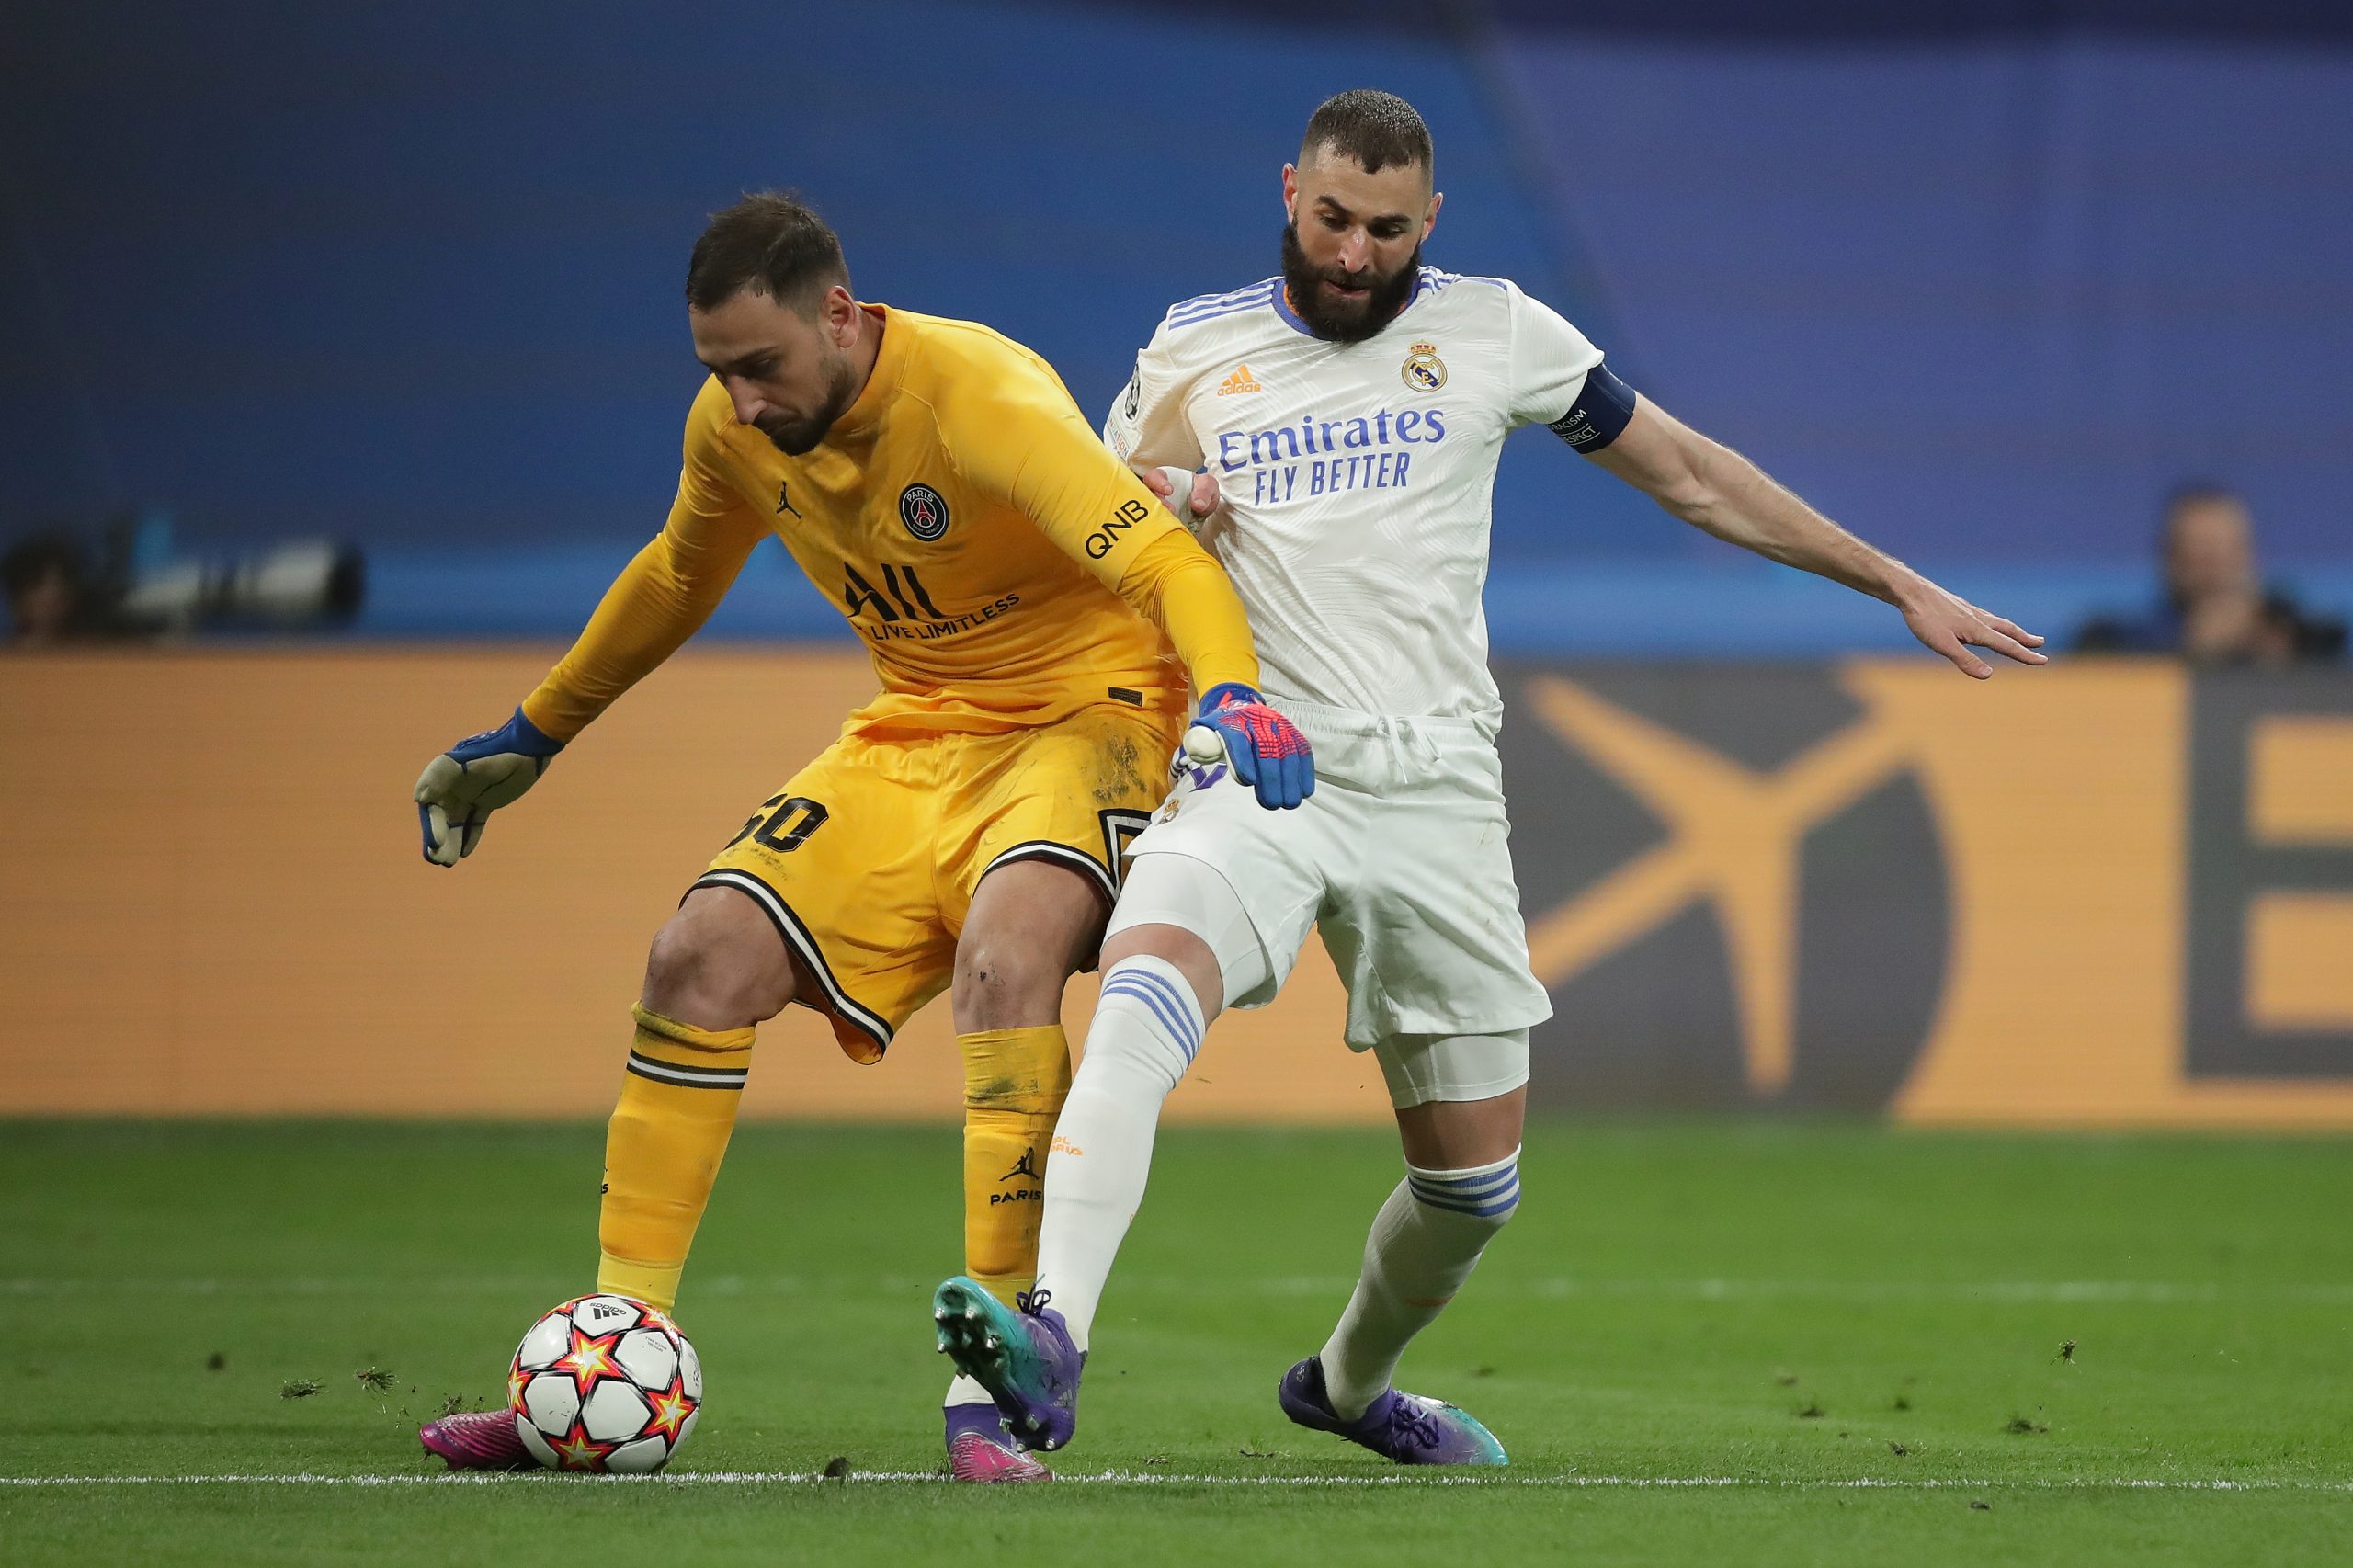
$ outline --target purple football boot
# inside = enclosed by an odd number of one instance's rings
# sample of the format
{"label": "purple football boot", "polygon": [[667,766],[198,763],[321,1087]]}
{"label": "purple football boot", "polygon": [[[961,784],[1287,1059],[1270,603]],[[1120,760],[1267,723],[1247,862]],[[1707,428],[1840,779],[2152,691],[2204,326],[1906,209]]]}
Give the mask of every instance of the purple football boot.
{"label": "purple football boot", "polygon": [[1330,1404],[1320,1358],[1312,1357],[1290,1369],[1279,1384],[1279,1401],[1286,1415],[1296,1425],[1336,1434],[1401,1464],[1464,1465],[1504,1465],[1509,1462],[1502,1445],[1483,1425],[1461,1409],[1436,1399],[1388,1390],[1375,1399],[1360,1417],[1351,1422],[1336,1415]]}
{"label": "purple football boot", "polygon": [[1028,1454],[1004,1429],[1002,1418],[993,1403],[947,1406],[944,1413],[950,1478],[960,1483],[1005,1483],[1052,1481],[1054,1473]]}
{"label": "purple football boot", "polygon": [[1007,1308],[973,1279],[958,1276],[943,1283],[935,1293],[934,1314],[940,1351],[950,1356],[958,1369],[989,1392],[1009,1434],[1028,1449],[1052,1450],[1065,1445],[1074,1431],[1076,1403],[1084,1356],[1073,1344],[1061,1313],[1051,1310],[1047,1291],[1024,1292],[1017,1298],[1018,1311]]}
{"label": "purple football boot", "polygon": [[427,1451],[444,1458],[449,1469],[513,1471],[537,1468],[539,1462],[523,1444],[517,1426],[517,1417],[510,1410],[452,1414],[428,1423],[419,1429],[419,1440]]}

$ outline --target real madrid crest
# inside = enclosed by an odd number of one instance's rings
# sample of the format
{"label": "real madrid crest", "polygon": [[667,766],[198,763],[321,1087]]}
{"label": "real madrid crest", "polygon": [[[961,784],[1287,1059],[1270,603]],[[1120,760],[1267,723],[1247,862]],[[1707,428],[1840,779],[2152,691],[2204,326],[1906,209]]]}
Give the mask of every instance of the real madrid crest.
{"label": "real madrid crest", "polygon": [[899,511],[903,523],[910,534],[919,541],[931,542],[942,538],[949,526],[949,511],[944,497],[929,484],[916,483],[904,487],[899,499]]}
{"label": "real madrid crest", "polygon": [[1443,387],[1447,379],[1446,368],[1434,345],[1427,343],[1413,343],[1401,368],[1401,377],[1408,387],[1417,392],[1433,392]]}

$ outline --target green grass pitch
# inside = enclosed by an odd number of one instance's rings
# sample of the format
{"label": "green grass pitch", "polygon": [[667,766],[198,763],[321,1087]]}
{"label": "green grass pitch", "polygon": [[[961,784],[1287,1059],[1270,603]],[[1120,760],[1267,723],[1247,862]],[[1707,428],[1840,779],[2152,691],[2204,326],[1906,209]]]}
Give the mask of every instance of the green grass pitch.
{"label": "green grass pitch", "polygon": [[[1461,1480],[1399,1471],[1282,1420],[1271,1396],[1279,1372],[1319,1346],[1348,1288],[1366,1222],[1398,1173],[1393,1141],[1377,1132],[1170,1132],[1098,1325],[1078,1437],[1054,1486],[963,1490],[935,1481],[944,1362],[932,1353],[927,1290],[958,1262],[953,1131],[753,1126],[738,1133],[679,1308],[709,1369],[707,1415],[673,1476],[623,1483],[540,1475],[480,1483],[438,1481],[412,1433],[449,1396],[495,1398],[510,1347],[536,1312],[591,1285],[598,1128],[0,1123],[0,1562],[30,1563],[1059,1563],[1461,1562],[2267,1563],[2343,1560],[2353,1551],[2353,1142],[1985,1135],[1789,1123],[1548,1123],[1530,1131],[1524,1207],[1453,1310],[1409,1355],[1402,1383],[1474,1409],[1507,1443],[1514,1467]],[[809,1479],[840,1457],[847,1480]]]}

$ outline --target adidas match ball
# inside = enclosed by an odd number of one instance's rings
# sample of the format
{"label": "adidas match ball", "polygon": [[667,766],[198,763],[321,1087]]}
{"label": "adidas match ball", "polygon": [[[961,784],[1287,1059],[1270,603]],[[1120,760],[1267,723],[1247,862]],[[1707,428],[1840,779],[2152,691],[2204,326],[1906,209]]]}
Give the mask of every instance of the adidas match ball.
{"label": "adidas match ball", "polygon": [[546,1467],[575,1471],[649,1474],[664,1467],[692,1433],[704,1392],[701,1369],[695,1350],[667,1314],[640,1301],[611,1294],[591,1294],[563,1303],[540,1318],[524,1336],[512,1363],[508,1383],[511,1408],[522,1443]]}

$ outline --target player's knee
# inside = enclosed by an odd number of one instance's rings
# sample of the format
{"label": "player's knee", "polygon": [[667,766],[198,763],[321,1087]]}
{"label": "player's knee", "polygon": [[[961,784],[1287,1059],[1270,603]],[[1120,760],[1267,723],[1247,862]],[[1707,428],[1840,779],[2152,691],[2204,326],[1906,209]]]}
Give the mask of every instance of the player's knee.
{"label": "player's knee", "polygon": [[1051,1022],[1059,1017],[1061,996],[1070,969],[1063,955],[1046,951],[1044,945],[1017,934],[977,934],[968,931],[959,948],[953,979],[952,1006],[959,1032],[1025,1028]]}
{"label": "player's knee", "polygon": [[708,1029],[745,1028],[774,1017],[794,998],[793,976],[790,960],[772,926],[740,895],[722,890],[705,890],[692,896],[655,935],[649,954],[642,1000],[648,1008]]}

